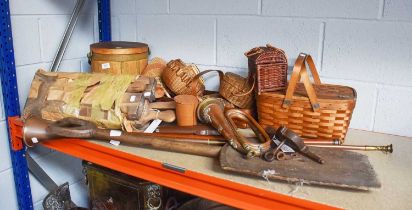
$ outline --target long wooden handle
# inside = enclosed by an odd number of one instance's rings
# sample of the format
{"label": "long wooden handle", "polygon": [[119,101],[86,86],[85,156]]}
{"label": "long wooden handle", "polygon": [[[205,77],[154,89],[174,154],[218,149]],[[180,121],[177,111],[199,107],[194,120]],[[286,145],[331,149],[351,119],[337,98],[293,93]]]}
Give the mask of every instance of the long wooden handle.
{"label": "long wooden handle", "polygon": [[172,139],[162,138],[157,138],[130,133],[122,132],[116,136],[110,135],[110,130],[106,129],[96,129],[94,134],[94,138],[104,140],[114,140],[119,141],[122,143],[135,146],[144,147],[168,151],[181,153],[211,157],[218,157],[220,150],[223,147],[219,146],[209,145],[196,143],[186,142],[182,142],[176,141]]}

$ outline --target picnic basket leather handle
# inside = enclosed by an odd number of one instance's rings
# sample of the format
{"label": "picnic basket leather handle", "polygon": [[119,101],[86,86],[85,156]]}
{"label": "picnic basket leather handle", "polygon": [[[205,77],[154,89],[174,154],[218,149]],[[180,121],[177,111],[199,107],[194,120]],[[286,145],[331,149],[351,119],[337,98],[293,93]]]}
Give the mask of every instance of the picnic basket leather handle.
{"label": "picnic basket leather handle", "polygon": [[293,95],[296,88],[297,83],[303,78],[303,83],[313,110],[316,111],[320,108],[317,98],[316,93],[308,74],[307,71],[305,62],[307,62],[311,72],[314,80],[314,84],[321,84],[320,78],[315,66],[313,60],[311,56],[304,53],[300,53],[294,65],[293,71],[289,83],[287,87],[285,98],[282,105],[283,108],[288,108],[292,102]]}

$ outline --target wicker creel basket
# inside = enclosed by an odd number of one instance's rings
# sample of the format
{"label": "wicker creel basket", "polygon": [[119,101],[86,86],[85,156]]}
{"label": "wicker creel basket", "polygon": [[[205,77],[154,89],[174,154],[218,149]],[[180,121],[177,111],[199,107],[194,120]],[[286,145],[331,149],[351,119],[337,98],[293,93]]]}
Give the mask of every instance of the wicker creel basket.
{"label": "wicker creel basket", "polygon": [[[264,128],[271,127],[277,129],[280,125],[284,125],[296,132],[303,137],[321,139],[337,139],[343,141],[347,132],[351,118],[356,102],[356,92],[352,87],[326,84],[321,84],[319,76],[317,72],[311,56],[301,53],[297,59],[287,89],[273,92],[265,92],[257,96],[257,106],[259,122]],[[310,68],[314,81],[314,85],[310,80],[306,67],[305,60]],[[300,79],[304,79],[302,83],[298,82]]]}
{"label": "wicker creel basket", "polygon": [[248,109],[253,107],[254,99],[254,93],[253,95],[254,86],[253,79],[244,78],[239,75],[230,72],[224,73],[219,70],[205,70],[196,75],[193,79],[193,83],[194,82],[202,77],[201,76],[207,73],[212,72],[218,72],[220,81],[219,93],[221,96],[233,104],[240,108]]}
{"label": "wicker creel basket", "polygon": [[171,91],[178,95],[191,95],[189,94],[198,95],[202,95],[204,88],[204,83],[202,78],[198,79],[199,80],[194,81],[194,85],[192,88],[188,88],[189,83],[191,83],[194,77],[200,72],[198,68],[194,65],[187,65],[179,59],[175,60],[171,60],[163,71],[162,74],[162,80]]}
{"label": "wicker creel basket", "polygon": [[284,51],[280,49],[267,44],[266,47],[255,47],[244,54],[248,57],[249,78],[253,77],[253,75],[256,75],[256,79],[257,87],[258,94],[265,92],[274,91],[286,88],[288,63],[286,55]]}

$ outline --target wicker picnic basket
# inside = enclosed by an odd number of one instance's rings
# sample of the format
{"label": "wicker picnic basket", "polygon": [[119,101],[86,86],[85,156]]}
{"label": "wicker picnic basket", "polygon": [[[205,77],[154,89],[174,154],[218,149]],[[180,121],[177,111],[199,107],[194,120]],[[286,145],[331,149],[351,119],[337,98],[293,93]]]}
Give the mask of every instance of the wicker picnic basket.
{"label": "wicker picnic basket", "polygon": [[[356,102],[356,92],[352,87],[326,84],[321,84],[320,79],[311,56],[301,53],[296,60],[290,80],[286,90],[281,90],[273,92],[265,92],[257,96],[257,106],[259,122],[264,128],[271,127],[277,129],[280,125],[284,125],[306,138],[327,139],[337,139],[343,141],[347,132],[351,118]],[[314,85],[310,80],[306,67],[305,60],[309,66],[314,80]],[[300,79],[304,79],[302,83],[298,82]]]}
{"label": "wicker picnic basket", "polygon": [[280,49],[267,44],[266,47],[255,47],[244,54],[248,57],[249,78],[253,77],[253,75],[256,75],[256,79],[258,95],[259,93],[279,90],[285,88],[287,83],[287,75],[288,63],[286,55],[284,51]]}
{"label": "wicker picnic basket", "polygon": [[195,95],[202,95],[204,88],[204,83],[202,77],[194,82],[194,87],[188,88],[189,83],[191,83],[194,77],[200,72],[198,68],[194,65],[186,65],[180,58],[175,60],[171,60],[163,71],[162,74],[162,80],[171,91],[178,95],[192,94]]}
{"label": "wicker picnic basket", "polygon": [[230,72],[224,73],[220,70],[205,70],[196,75],[192,80],[195,81],[205,74],[211,72],[218,72],[220,81],[219,94],[228,101],[240,108],[249,109],[253,107],[254,99],[254,92],[253,94],[254,86],[253,79],[245,78],[239,75]]}

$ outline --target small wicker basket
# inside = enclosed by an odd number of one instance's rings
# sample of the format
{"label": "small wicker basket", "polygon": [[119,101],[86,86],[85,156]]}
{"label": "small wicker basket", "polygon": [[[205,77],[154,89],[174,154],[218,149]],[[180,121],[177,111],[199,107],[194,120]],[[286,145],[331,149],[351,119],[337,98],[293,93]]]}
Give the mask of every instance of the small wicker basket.
{"label": "small wicker basket", "polygon": [[233,104],[240,108],[248,109],[253,107],[254,99],[254,93],[253,95],[254,85],[253,80],[239,76],[239,75],[230,72],[224,73],[220,70],[205,70],[196,75],[192,80],[195,81],[205,74],[211,72],[216,72],[219,74],[220,82],[219,94],[224,98]]}
{"label": "small wicker basket", "polygon": [[267,44],[266,47],[257,47],[252,49],[244,54],[248,57],[249,77],[250,78],[254,75],[256,75],[257,90],[259,94],[263,92],[274,91],[286,88],[287,79],[287,75],[288,63],[286,55],[284,51],[280,49]]}
{"label": "small wicker basket", "polygon": [[188,88],[194,77],[200,72],[198,68],[194,65],[187,65],[179,59],[171,60],[167,65],[162,74],[162,80],[171,91],[178,95],[202,95],[204,88],[204,82],[202,78],[199,79],[193,82],[192,88]]}

